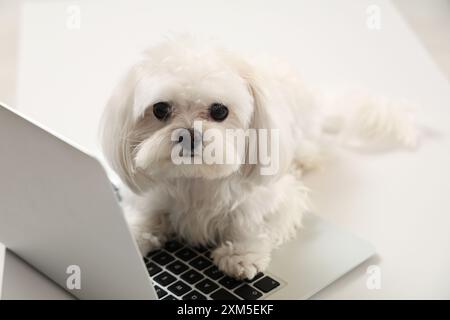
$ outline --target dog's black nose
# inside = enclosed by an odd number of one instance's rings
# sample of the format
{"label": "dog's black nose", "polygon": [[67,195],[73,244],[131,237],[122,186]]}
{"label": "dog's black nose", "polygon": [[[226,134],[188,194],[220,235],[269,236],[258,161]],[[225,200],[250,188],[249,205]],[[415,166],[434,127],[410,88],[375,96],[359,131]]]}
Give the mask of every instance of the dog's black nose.
{"label": "dog's black nose", "polygon": [[193,128],[189,128],[188,130],[190,134],[191,148],[192,151],[194,148],[194,147],[196,140],[195,134],[196,134],[195,130]]}
{"label": "dog's black nose", "polygon": [[181,143],[184,151],[190,153],[192,157],[194,155],[194,151],[202,141],[202,134],[198,131],[192,128],[185,128],[185,130],[189,133],[189,137],[187,137],[187,134],[181,134],[178,138],[178,143]]}

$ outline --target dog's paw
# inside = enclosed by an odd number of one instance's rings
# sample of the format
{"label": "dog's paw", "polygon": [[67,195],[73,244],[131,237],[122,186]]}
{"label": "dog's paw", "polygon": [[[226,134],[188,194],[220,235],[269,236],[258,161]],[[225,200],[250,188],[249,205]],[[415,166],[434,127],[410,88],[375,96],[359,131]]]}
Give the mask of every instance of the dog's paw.
{"label": "dog's paw", "polygon": [[227,242],[220,246],[213,251],[211,256],[214,262],[221,271],[230,276],[237,279],[252,279],[257,273],[262,272],[266,269],[270,261],[270,252],[246,249],[246,244],[235,245],[231,242]]}
{"label": "dog's paw", "polygon": [[132,225],[131,229],[139,249],[142,255],[144,256],[148,253],[159,249],[163,246],[167,239],[165,237],[159,236],[159,237],[139,227],[133,226]]}

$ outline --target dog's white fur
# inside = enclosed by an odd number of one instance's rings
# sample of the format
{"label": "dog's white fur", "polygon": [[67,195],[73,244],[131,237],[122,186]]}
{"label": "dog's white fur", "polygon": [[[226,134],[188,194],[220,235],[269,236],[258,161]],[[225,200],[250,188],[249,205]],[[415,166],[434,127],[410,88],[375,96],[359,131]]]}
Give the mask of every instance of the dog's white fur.
{"label": "dog's white fur", "polygon": [[[164,41],[145,52],[143,59],[133,66],[115,90],[105,110],[102,129],[102,144],[106,158],[129,189],[124,195],[124,207],[126,215],[139,247],[143,254],[162,246],[169,237],[175,235],[193,245],[210,245],[215,247],[211,256],[219,269],[236,278],[251,278],[268,266],[272,250],[295,235],[308,208],[307,190],[300,179],[304,170],[316,167],[320,159],[320,138],[325,127],[329,131],[337,130],[347,136],[357,135],[372,138],[386,135],[406,144],[413,144],[416,138],[413,132],[401,133],[413,129],[409,123],[401,120],[402,126],[390,123],[387,131],[381,123],[386,121],[370,108],[366,113],[367,101],[358,104],[363,107],[351,111],[352,117],[324,117],[318,100],[289,68],[275,61],[248,61],[233,53],[209,44],[187,38]],[[226,165],[174,165],[169,157],[173,144],[170,140],[171,132],[178,128],[190,128],[195,120],[201,120],[204,128],[229,129],[280,129],[280,169],[276,175],[261,176],[258,164]],[[150,106],[159,101],[170,101],[174,109],[171,121],[160,121],[153,116]],[[207,117],[208,105],[218,101],[228,106],[230,114],[224,122],[215,122]]]}

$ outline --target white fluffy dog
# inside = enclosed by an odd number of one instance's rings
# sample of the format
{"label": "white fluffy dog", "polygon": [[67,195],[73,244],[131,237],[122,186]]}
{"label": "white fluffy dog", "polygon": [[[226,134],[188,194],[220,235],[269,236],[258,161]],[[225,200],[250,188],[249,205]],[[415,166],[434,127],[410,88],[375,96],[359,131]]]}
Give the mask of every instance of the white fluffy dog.
{"label": "white fluffy dog", "polygon": [[[213,246],[212,258],[220,270],[235,278],[251,278],[268,266],[273,249],[294,236],[308,207],[307,191],[301,180],[303,170],[317,166],[320,158],[319,141],[324,129],[335,131],[360,139],[392,138],[405,144],[414,144],[416,139],[411,120],[402,113],[388,118],[385,112],[372,112],[372,105],[381,104],[373,99],[364,99],[363,103],[347,102],[345,116],[336,118],[324,115],[316,96],[309,91],[289,68],[273,62],[249,62],[235,54],[215,46],[190,39],[179,38],[166,41],[146,51],[142,60],[132,67],[113,93],[105,111],[102,128],[102,142],[104,153],[109,163],[130,190],[125,195],[124,206],[127,218],[142,254],[161,247],[167,239],[174,235],[194,246],[203,245]],[[192,134],[189,146],[183,145],[180,152],[193,151],[188,156],[194,159],[203,158],[196,144],[200,139],[200,149],[206,148],[206,139],[193,128],[195,121],[200,122],[204,130],[213,129],[222,133],[229,129],[276,129],[278,138],[276,149],[269,140],[267,149],[277,151],[277,171],[273,174],[261,175],[262,163],[207,164],[175,164],[171,156],[174,146],[187,141],[183,138],[173,140],[173,133],[180,129],[187,129]],[[251,148],[246,142],[245,159],[257,153],[261,145]],[[225,152],[237,150],[226,142],[224,146]]]}

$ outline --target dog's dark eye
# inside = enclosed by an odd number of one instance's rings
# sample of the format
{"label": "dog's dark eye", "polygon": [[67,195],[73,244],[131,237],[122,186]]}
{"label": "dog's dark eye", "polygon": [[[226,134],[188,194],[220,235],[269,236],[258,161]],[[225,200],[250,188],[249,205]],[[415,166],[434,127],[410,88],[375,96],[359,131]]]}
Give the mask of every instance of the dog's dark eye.
{"label": "dog's dark eye", "polygon": [[159,102],[153,105],[153,113],[157,119],[162,120],[164,120],[170,115],[171,111],[171,105],[166,102]]}
{"label": "dog's dark eye", "polygon": [[210,106],[210,114],[212,118],[216,121],[222,121],[226,119],[228,115],[228,108],[224,105],[219,103],[215,103]]}

